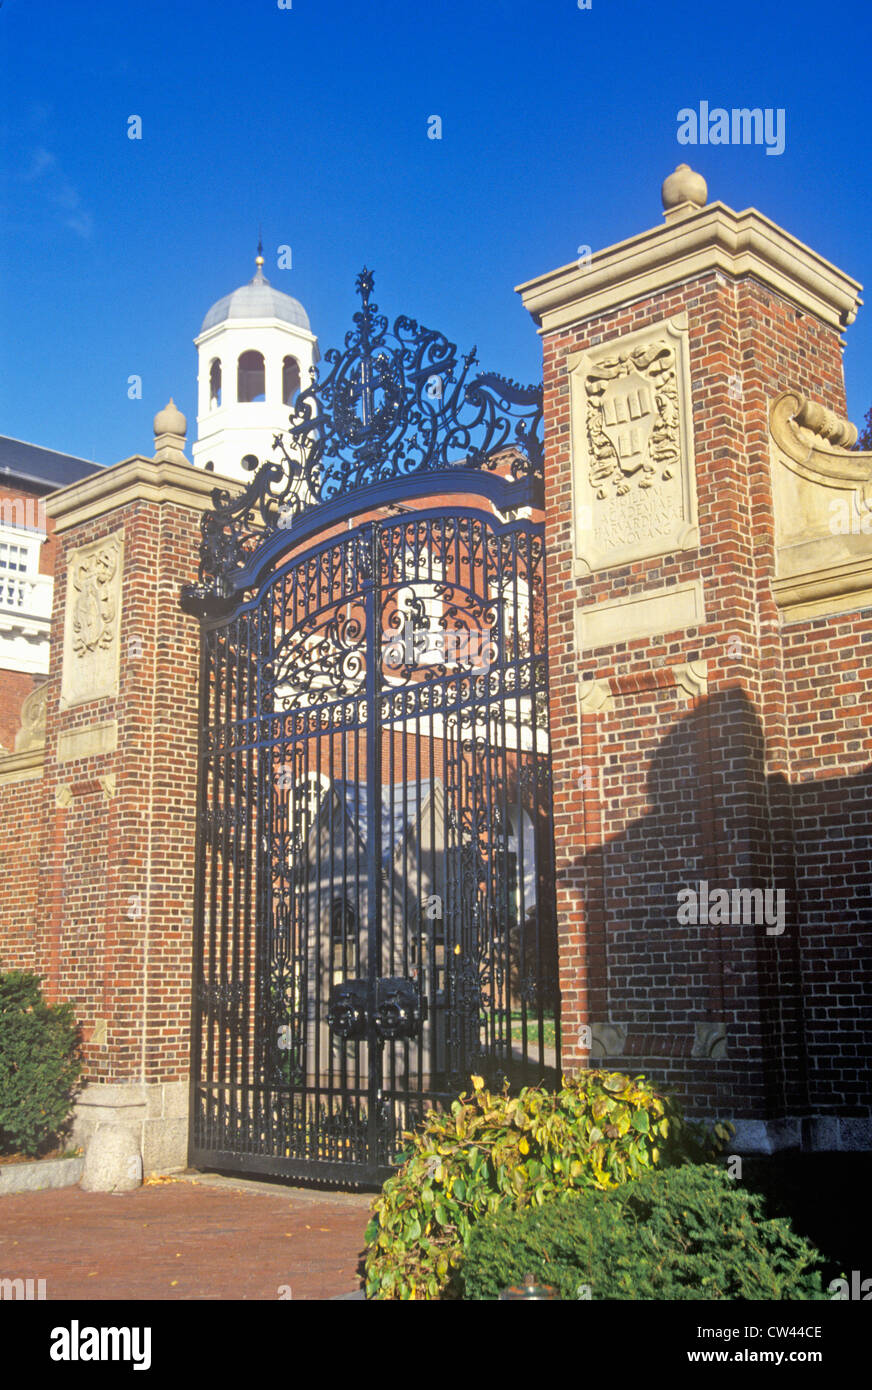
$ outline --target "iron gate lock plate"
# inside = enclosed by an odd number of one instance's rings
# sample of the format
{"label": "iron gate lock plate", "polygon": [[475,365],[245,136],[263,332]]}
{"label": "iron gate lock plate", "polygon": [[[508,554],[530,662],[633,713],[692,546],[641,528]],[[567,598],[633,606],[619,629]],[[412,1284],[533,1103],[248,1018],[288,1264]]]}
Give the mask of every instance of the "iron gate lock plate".
{"label": "iron gate lock plate", "polygon": [[378,1036],[387,1041],[415,1036],[420,1032],[422,1024],[427,1015],[427,1001],[421,997],[413,980],[401,977],[387,977],[376,981],[376,1006],[373,1018],[373,1025]]}
{"label": "iron gate lock plate", "polygon": [[355,1039],[365,1037],[367,1032],[367,1020],[370,988],[367,981],[349,980],[332,988],[327,1016],[328,1025],[337,1036],[346,1039]]}

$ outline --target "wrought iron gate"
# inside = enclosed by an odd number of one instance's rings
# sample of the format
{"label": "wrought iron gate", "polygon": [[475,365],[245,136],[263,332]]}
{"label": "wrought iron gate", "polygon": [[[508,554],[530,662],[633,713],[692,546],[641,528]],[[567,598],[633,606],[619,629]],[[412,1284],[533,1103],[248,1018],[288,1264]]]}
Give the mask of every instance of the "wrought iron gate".
{"label": "wrought iron gate", "polygon": [[[531,513],[541,483],[540,394],[490,376],[467,379],[472,353],[458,372],[453,344],[405,319],[397,319],[391,341],[370,297],[373,278],[365,271],[358,282],[364,304],[343,353],[327,353],[330,373],[299,398],[279,461],[262,464],[240,499],[218,492],[205,521],[200,583],[185,590],[184,605],[202,616],[201,730],[190,1154],[192,1164],[367,1184],[383,1180],[408,1129],[428,1106],[449,1103],[474,1073],[516,1084],[555,1077],[560,1066],[545,648],[545,582],[542,526]],[[460,492],[477,505],[444,505]]]}

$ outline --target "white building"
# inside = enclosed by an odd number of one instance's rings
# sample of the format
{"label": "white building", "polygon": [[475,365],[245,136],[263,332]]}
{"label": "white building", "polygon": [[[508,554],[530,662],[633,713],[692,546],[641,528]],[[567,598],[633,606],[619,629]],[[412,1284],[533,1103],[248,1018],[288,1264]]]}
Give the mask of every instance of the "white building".
{"label": "white building", "polygon": [[192,448],[193,464],[232,478],[249,478],[241,460],[254,456],[258,463],[273,455],[275,435],[288,429],[290,410],[298,392],[310,386],[310,369],[318,360],[318,345],[304,307],[294,298],[274,288],[264,276],[262,249],[259,245],[253,280],[216,302],[207,313],[195,342],[199,357],[197,439]]}
{"label": "white building", "polygon": [[0,673],[13,672],[35,677],[48,674],[53,584],[53,561],[44,562],[43,549],[48,534],[42,499],[52,491],[100,470],[100,464],[5,436],[0,436]]}

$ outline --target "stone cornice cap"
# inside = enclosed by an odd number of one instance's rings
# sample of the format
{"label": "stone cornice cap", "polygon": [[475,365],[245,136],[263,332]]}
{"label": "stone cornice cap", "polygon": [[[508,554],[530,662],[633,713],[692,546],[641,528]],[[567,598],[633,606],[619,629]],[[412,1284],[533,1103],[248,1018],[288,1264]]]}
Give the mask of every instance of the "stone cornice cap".
{"label": "stone cornice cap", "polygon": [[687,214],[596,253],[585,263],[574,262],[515,287],[543,334],[568,327],[683,281],[717,270],[732,277],[751,276],[837,330],[855,321],[862,286],[753,208],[738,213],[717,201],[695,211],[686,203]]}
{"label": "stone cornice cap", "polygon": [[286,320],[273,317],[248,318],[234,317],[219,322],[200,332],[193,340],[194,345],[199,348],[205,343],[231,330],[255,330],[260,332],[266,329],[279,328],[304,340],[313,345],[317,352],[318,338],[311,330],[300,325],[291,323]]}
{"label": "stone cornice cap", "polygon": [[246,486],[242,480],[232,479],[184,463],[133,456],[50,494],[45,503],[46,514],[55,519],[55,531],[59,532],[100,517],[136,501],[170,502],[202,512],[210,507],[214,488],[225,489],[234,496]]}

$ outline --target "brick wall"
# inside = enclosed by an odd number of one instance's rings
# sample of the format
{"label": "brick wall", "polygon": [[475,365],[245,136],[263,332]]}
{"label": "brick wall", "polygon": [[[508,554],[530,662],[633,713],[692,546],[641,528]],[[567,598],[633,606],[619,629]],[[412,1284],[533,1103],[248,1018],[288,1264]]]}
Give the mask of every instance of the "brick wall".
{"label": "brick wall", "polygon": [[[188,1075],[198,656],[198,624],[179,608],[179,584],[196,577],[199,512],[178,504],[137,501],[61,535],[54,594],[53,655],[49,685],[44,774],[39,780],[0,786],[0,813],[13,834],[0,837],[10,871],[15,863],[24,868],[0,887],[3,934],[1,953],[5,966],[37,964],[47,975],[48,994],[73,1001],[87,1040],[85,1081],[174,1081]],[[119,694],[60,710],[59,703],[68,550],[122,529],[124,540]],[[117,720],[117,751],[58,761],[59,735]]]}
{"label": "brick wall", "polygon": [[19,672],[0,668],[0,749],[9,752],[14,750],[16,735],[21,725],[21,708],[25,699],[37,685],[42,683],[42,678],[25,672]]}
{"label": "brick wall", "polygon": [[20,968],[42,972],[45,968],[41,947],[39,890],[42,860],[41,855],[43,832],[43,785],[41,777],[0,785],[0,868],[0,969]]}
{"label": "brick wall", "polygon": [[[869,1105],[857,992],[869,970],[860,942],[870,916],[864,889],[870,839],[865,817],[870,730],[863,676],[868,662],[870,613],[782,628],[772,594],[774,536],[767,406],[788,385],[841,413],[846,408],[838,333],[750,278],[736,282],[711,273],[544,339],[550,681],[564,1037],[569,1067],[589,1064],[585,1024],[611,1022],[627,1030],[615,1060],[677,1083],[698,1108],[754,1119],[857,1111]],[[700,547],[575,579],[572,568],[570,414],[566,355],[683,312],[688,314]],[[699,628],[577,652],[573,623],[577,607],[699,578],[704,584],[706,622]],[[676,893],[703,880],[714,885],[783,887],[788,920],[782,935],[767,935],[754,925],[677,925]],[[577,694],[584,677],[610,682],[612,706],[583,716],[580,738]],[[675,686],[674,668],[690,661],[707,662],[708,692],[699,696]],[[706,1047],[699,1030],[724,1025],[728,1055],[716,1061],[692,1053]]]}
{"label": "brick wall", "polygon": [[793,823],[796,848],[798,927],[801,950],[801,984],[809,1059],[809,1097],[812,1110],[855,1113],[869,1104],[870,1022],[869,1000],[872,981],[869,806],[872,789],[872,730],[869,723],[868,694],[872,680],[872,611],[818,620],[785,630],[784,654],[788,701]]}

